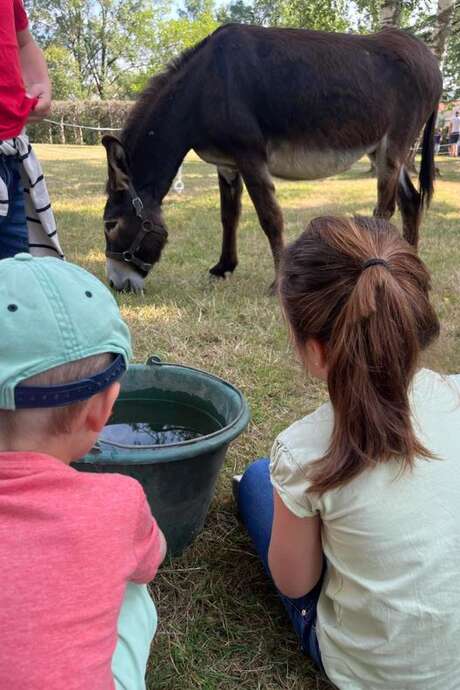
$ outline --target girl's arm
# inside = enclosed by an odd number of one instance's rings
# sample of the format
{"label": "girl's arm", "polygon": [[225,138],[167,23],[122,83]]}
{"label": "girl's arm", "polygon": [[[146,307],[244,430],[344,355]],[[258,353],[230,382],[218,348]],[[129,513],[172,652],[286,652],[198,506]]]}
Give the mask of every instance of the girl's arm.
{"label": "girl's arm", "polygon": [[299,598],[310,592],[319,580],[322,570],[321,522],[319,516],[300,518],[296,516],[286,507],[276,491],[274,491],[274,514],[268,558],[271,574],[275,584],[282,594],[291,598]]}

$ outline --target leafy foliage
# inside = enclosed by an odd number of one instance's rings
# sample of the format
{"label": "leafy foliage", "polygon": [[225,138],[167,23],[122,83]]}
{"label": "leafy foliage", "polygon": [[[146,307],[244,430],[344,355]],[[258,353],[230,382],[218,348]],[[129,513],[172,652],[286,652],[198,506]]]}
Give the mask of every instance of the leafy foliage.
{"label": "leafy foliage", "polygon": [[78,66],[72,53],[65,47],[56,43],[51,43],[44,49],[44,53],[53,87],[53,94],[54,98],[59,100],[70,99],[78,99],[84,97],[84,90],[80,80]]}
{"label": "leafy foliage", "polygon": [[149,66],[149,76],[156,72],[161,70],[176,56],[186,49],[192,46],[214,31],[219,25],[217,19],[210,13],[207,12],[192,21],[184,17],[166,20],[159,23],[156,28],[154,45],[152,47],[152,51]]}
{"label": "leafy foliage", "polygon": [[73,59],[80,84],[81,91],[88,94],[95,93],[101,98],[118,94],[118,84],[123,82],[123,77],[128,70],[138,71],[149,56],[149,42],[154,14],[147,0],[34,0],[30,15],[33,32],[47,49],[51,45],[62,47]]}

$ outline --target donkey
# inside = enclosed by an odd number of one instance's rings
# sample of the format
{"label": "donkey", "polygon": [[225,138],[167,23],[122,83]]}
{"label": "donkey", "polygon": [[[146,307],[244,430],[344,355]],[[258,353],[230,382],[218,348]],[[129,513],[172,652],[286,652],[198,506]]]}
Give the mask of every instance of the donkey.
{"label": "donkey", "polygon": [[[243,180],[271,248],[276,271],[283,246],[283,217],[276,199],[272,176],[294,180],[320,179],[343,172],[366,153],[375,163],[377,174],[377,216],[391,218],[397,203],[402,215],[404,237],[416,248],[422,211],[432,198],[434,176],[434,128],[443,82],[435,57],[423,43],[403,31],[388,29],[368,36],[303,30],[268,28],[236,24],[223,26],[171,63],[165,72],[153,77],[129,115],[120,138],[104,136],[108,165],[107,200],[104,213],[108,281],[117,289],[142,290],[147,274],[160,257],[168,235],[160,207],[187,152],[193,149],[201,159],[218,167],[223,237],[220,259],[209,273],[223,278],[237,266],[237,229],[241,208]],[[423,127],[422,156],[417,192],[404,165],[409,153]]]}

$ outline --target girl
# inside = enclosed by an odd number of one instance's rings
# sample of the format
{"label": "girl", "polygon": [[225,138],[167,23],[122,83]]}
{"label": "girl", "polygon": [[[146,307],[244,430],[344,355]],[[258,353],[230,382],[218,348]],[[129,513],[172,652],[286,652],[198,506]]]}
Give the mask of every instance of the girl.
{"label": "girl", "polygon": [[337,687],[346,690],[459,690],[460,681],[460,377],[446,377],[419,367],[421,353],[439,334],[439,324],[429,300],[430,276],[415,251],[386,220],[323,218],[313,220],[305,232],[284,252],[279,283],[280,298],[296,348],[308,373],[327,382],[330,401],[280,434],[273,447],[270,461],[261,459],[248,468],[239,485],[239,511],[261,558],[276,585],[303,647]]}

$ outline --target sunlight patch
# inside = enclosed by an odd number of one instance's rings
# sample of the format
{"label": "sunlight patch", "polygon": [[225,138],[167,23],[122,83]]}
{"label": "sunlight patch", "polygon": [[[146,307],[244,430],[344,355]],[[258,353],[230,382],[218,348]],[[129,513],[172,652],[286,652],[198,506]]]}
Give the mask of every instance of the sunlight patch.
{"label": "sunlight patch", "polygon": [[139,322],[140,327],[142,323],[153,322],[158,322],[170,324],[182,319],[182,310],[178,308],[176,304],[162,305],[150,305],[128,304],[120,305],[120,310],[123,317],[127,319],[131,322]]}

